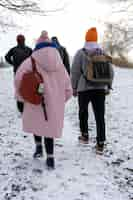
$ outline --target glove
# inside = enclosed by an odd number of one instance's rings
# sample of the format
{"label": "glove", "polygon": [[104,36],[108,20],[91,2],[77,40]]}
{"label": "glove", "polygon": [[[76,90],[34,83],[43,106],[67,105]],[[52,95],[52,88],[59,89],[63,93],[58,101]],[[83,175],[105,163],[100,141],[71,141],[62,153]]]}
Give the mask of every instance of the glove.
{"label": "glove", "polygon": [[109,95],[110,94],[110,90],[108,89],[106,90],[105,91],[105,95]]}
{"label": "glove", "polygon": [[75,98],[78,94],[77,90],[75,89],[73,89],[73,95]]}

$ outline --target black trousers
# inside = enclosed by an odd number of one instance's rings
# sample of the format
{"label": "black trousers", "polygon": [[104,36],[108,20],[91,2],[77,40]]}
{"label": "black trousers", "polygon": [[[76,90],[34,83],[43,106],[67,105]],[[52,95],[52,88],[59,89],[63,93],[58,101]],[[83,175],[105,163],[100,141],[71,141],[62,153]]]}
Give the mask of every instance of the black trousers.
{"label": "black trousers", "polygon": [[97,142],[97,143],[102,142],[104,142],[106,138],[105,137],[105,121],[104,117],[105,113],[105,91],[103,90],[90,90],[86,91],[80,92],[78,94],[79,114],[80,128],[81,133],[88,133],[88,106],[90,101],[92,103],[93,111],[95,116],[97,132],[97,138],[96,136]]}
{"label": "black trousers", "polygon": [[20,113],[23,113],[24,105],[25,104],[19,101],[15,102],[17,103],[17,108]]}
{"label": "black trousers", "polygon": [[[55,139],[51,138],[44,137],[44,141],[46,153],[49,154],[54,154],[54,140]],[[42,144],[42,138],[43,137],[39,136],[34,135],[34,139],[36,144]]]}

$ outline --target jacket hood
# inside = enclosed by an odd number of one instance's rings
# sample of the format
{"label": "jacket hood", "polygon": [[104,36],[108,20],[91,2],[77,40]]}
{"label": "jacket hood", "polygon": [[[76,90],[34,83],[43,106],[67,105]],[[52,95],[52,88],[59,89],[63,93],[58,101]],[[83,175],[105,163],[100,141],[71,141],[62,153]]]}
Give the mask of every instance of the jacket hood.
{"label": "jacket hood", "polygon": [[99,55],[103,55],[104,53],[102,49],[99,44],[98,44],[95,42],[85,42],[83,50],[84,49],[89,53],[87,54],[94,55],[92,54]]}
{"label": "jacket hood", "polygon": [[36,64],[46,71],[58,71],[60,67],[60,65],[63,65],[62,61],[58,52],[56,48],[50,47],[43,47],[45,48],[41,48],[33,52],[32,55],[36,62]]}

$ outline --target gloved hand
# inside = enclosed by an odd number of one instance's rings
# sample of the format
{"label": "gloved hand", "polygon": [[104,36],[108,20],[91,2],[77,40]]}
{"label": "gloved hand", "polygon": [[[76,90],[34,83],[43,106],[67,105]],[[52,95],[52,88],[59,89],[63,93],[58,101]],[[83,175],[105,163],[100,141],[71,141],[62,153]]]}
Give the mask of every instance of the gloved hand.
{"label": "gloved hand", "polygon": [[77,90],[75,89],[73,89],[73,95],[75,98],[78,94]]}
{"label": "gloved hand", "polygon": [[108,89],[106,90],[105,91],[105,95],[109,95],[110,94],[110,90]]}

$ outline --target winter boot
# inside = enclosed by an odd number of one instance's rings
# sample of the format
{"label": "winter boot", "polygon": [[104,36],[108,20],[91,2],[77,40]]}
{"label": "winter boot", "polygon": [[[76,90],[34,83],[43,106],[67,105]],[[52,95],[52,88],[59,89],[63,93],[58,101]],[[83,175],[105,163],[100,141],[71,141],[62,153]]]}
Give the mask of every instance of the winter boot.
{"label": "winter boot", "polygon": [[33,156],[34,158],[38,158],[43,156],[43,149],[41,144],[37,145],[36,144],[36,149],[34,155]]}
{"label": "winter boot", "polygon": [[96,153],[102,155],[104,151],[104,143],[103,142],[101,143],[97,143],[96,148]]}
{"label": "winter boot", "polygon": [[46,165],[49,170],[52,169],[56,168],[55,167],[55,163],[54,158],[51,154],[51,156],[48,156],[46,160]]}
{"label": "winter boot", "polygon": [[80,142],[84,144],[88,144],[88,142],[89,138],[88,133],[81,133],[81,136],[78,137],[79,141]]}

